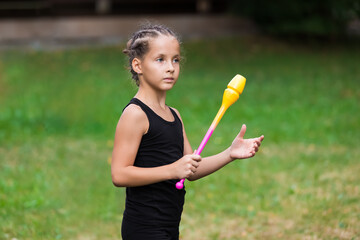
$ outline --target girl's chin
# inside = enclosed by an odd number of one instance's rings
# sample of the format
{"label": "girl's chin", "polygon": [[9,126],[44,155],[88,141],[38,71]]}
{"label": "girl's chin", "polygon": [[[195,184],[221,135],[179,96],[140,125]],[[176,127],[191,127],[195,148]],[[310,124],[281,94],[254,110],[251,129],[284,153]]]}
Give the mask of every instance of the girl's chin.
{"label": "girl's chin", "polygon": [[176,82],[174,81],[164,81],[164,85],[163,83],[164,88],[170,88],[170,89],[174,86]]}

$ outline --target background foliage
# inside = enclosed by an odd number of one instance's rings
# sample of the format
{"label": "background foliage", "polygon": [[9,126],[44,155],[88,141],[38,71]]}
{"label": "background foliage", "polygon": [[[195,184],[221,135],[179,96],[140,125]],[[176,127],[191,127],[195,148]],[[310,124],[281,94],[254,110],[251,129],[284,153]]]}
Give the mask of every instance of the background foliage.
{"label": "background foliage", "polygon": [[272,34],[286,36],[301,36],[324,37],[336,37],[345,36],[346,26],[349,21],[360,17],[360,2],[356,0],[344,0],[340,1],[334,0],[294,0],[290,1],[282,0],[269,1],[263,0],[246,1],[242,0],[230,0],[229,5],[230,11],[236,14],[248,17],[253,20],[265,31]]}

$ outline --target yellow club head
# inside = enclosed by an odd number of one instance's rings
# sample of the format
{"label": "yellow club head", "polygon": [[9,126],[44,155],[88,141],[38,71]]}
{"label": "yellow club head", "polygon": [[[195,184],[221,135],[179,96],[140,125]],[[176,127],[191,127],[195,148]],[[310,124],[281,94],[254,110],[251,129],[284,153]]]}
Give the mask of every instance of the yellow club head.
{"label": "yellow club head", "polygon": [[240,94],[242,94],[246,82],[246,78],[238,74],[228,83],[227,88],[224,92],[222,103],[222,104],[226,109],[230,106],[235,102],[236,102],[239,97]]}
{"label": "yellow club head", "polygon": [[246,80],[247,79],[242,76],[238,74],[228,83],[227,87],[232,89],[236,91],[239,95],[242,94],[244,88],[245,86]]}

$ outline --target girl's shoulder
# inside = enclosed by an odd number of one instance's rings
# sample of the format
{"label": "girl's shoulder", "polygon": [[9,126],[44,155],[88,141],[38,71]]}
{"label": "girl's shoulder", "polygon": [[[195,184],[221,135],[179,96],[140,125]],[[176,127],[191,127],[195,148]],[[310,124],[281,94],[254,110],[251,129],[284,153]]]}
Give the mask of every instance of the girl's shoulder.
{"label": "girl's shoulder", "polygon": [[125,118],[131,120],[137,121],[143,119],[147,119],[146,114],[142,109],[141,107],[135,104],[129,104],[123,111],[120,118]]}
{"label": "girl's shoulder", "polygon": [[149,128],[149,123],[147,117],[147,116],[140,106],[133,104],[129,104],[123,111],[120,117],[118,125],[126,129],[139,129],[143,131],[144,133],[147,132],[148,126]]}
{"label": "girl's shoulder", "polygon": [[180,118],[180,113],[176,108],[172,107],[169,106],[170,109],[173,110]]}
{"label": "girl's shoulder", "polygon": [[182,123],[182,119],[179,111],[175,108],[169,106],[170,109],[174,111]]}

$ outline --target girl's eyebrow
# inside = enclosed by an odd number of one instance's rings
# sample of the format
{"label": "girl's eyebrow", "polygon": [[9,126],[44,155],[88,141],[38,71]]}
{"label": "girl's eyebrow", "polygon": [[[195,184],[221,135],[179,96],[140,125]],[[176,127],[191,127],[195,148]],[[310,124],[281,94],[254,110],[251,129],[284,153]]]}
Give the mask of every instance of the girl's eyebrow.
{"label": "girl's eyebrow", "polygon": [[[162,57],[166,56],[166,54],[160,53],[155,56],[157,57]],[[180,54],[176,54],[171,57],[176,57],[180,58],[182,56]]]}
{"label": "girl's eyebrow", "polygon": [[176,54],[171,57],[175,58],[180,58],[182,56],[180,54]]}

